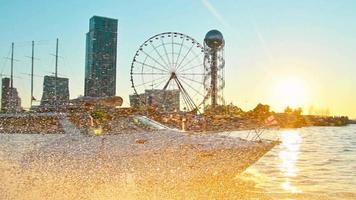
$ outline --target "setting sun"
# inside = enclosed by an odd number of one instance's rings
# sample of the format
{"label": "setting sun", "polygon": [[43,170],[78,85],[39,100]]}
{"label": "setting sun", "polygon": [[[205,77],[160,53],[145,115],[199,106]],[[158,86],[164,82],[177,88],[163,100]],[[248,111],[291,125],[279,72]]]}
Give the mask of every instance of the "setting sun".
{"label": "setting sun", "polygon": [[276,102],[280,105],[285,106],[283,107],[289,106],[294,108],[296,107],[300,107],[304,106],[307,100],[307,88],[304,82],[301,80],[297,78],[293,78],[289,77],[290,78],[285,78],[278,81],[274,87],[274,92],[273,96],[274,96]]}

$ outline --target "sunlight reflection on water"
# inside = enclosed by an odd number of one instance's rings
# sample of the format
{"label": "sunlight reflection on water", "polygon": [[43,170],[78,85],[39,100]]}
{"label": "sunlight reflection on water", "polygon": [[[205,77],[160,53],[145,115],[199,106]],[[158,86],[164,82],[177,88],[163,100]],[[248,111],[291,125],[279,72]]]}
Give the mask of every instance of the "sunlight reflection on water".
{"label": "sunlight reflection on water", "polygon": [[279,167],[280,171],[284,174],[285,180],[282,184],[282,188],[288,192],[297,193],[302,191],[296,187],[290,180],[289,177],[293,177],[297,176],[298,170],[296,166],[296,163],[298,159],[300,144],[302,139],[298,130],[286,130],[288,131],[283,131],[281,134],[281,141],[282,149],[279,154],[279,157],[281,161],[281,163]]}

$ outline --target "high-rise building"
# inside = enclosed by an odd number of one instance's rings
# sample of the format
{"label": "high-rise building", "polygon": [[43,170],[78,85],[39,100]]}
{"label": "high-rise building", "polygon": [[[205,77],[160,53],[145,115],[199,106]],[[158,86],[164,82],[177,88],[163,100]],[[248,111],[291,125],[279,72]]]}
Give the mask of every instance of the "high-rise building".
{"label": "high-rise building", "polygon": [[4,112],[18,112],[22,111],[21,102],[21,100],[19,96],[16,88],[11,88],[10,85],[10,78],[3,78],[2,81],[2,86],[1,105],[1,111]]}
{"label": "high-rise building", "polygon": [[129,95],[130,103],[131,107],[149,106],[157,108],[159,110],[169,112],[179,111],[180,109],[180,91],[178,90],[167,90],[154,89],[150,90],[145,90],[145,93],[144,93],[137,95]]}
{"label": "high-rise building", "polygon": [[70,79],[66,78],[57,77],[57,82],[55,76],[46,76],[44,77],[43,88],[43,92],[41,102],[41,106],[54,107],[68,104],[69,100],[69,90],[68,88],[69,80]]}
{"label": "high-rise building", "polygon": [[90,20],[89,27],[89,31],[86,36],[86,55],[84,96],[97,97],[115,96],[116,88],[116,78],[117,46],[117,34],[118,20],[104,17],[94,16]]}

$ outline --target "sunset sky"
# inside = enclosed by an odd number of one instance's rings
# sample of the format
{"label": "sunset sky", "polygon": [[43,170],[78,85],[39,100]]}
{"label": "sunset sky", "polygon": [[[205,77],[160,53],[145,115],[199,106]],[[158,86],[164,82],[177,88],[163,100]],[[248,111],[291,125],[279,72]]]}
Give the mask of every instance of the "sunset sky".
{"label": "sunset sky", "polygon": [[[226,87],[224,92],[226,101],[231,102],[245,110],[251,109],[259,103],[269,104],[272,110],[281,111],[288,105],[295,107],[302,106],[306,115],[312,106],[315,111],[329,110],[332,115],[347,115],[356,119],[356,0],[301,0],[297,1],[287,0],[272,0],[268,1],[254,0],[178,0],[174,1],[160,0],[145,1],[137,0],[104,0],[100,1],[82,0],[71,1],[67,0],[58,1],[54,0],[43,1],[35,0],[2,0],[0,8],[0,73],[10,74],[10,62],[3,57],[9,57],[11,42],[15,42],[15,72],[14,86],[18,88],[24,107],[28,107],[30,98],[30,78],[25,74],[30,72],[30,59],[25,56],[31,56],[31,39],[36,41],[36,63],[35,73],[41,76],[54,72],[54,57],[49,54],[55,53],[55,40],[58,36],[60,43],[59,73],[70,78],[70,95],[72,99],[84,93],[85,35],[88,31],[89,18],[96,15],[119,19],[117,79],[117,95],[122,96],[128,106],[128,95],[134,92],[130,86],[130,66],[135,52],[146,39],[160,32],[173,31],[184,33],[202,42],[207,30],[218,29],[223,33],[226,43],[225,51],[226,69]],[[43,78],[35,77],[35,98],[41,99]]]}

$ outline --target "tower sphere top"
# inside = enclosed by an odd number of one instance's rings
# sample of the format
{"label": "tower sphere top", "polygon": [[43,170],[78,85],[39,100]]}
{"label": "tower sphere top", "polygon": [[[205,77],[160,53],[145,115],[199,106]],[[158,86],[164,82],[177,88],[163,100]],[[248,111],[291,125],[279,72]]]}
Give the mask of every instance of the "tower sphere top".
{"label": "tower sphere top", "polygon": [[210,48],[217,49],[223,46],[224,46],[224,40],[223,36],[221,32],[217,30],[210,30],[205,36],[204,42],[205,40],[205,42]]}

